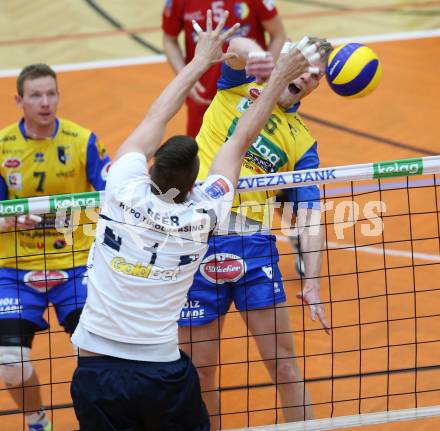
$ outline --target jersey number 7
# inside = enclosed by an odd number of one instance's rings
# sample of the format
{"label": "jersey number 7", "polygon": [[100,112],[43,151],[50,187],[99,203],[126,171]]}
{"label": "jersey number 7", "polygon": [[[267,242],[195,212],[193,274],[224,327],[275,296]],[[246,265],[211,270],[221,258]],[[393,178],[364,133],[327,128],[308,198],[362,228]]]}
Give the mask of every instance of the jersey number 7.
{"label": "jersey number 7", "polygon": [[43,192],[44,190],[44,184],[46,176],[46,173],[43,171],[35,171],[33,175],[35,177],[33,178],[38,178],[38,184],[36,190],[36,192]]}

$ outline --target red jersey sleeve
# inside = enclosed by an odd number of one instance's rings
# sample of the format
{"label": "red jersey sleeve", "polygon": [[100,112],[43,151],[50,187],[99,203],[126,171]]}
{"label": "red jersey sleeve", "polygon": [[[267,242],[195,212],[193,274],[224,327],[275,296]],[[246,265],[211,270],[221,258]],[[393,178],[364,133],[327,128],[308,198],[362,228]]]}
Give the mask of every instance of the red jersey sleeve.
{"label": "red jersey sleeve", "polygon": [[254,5],[256,13],[259,18],[260,21],[264,21],[269,20],[275,17],[278,13],[277,9],[275,5],[275,0],[254,0]]}
{"label": "red jersey sleeve", "polygon": [[184,0],[166,0],[162,16],[162,28],[163,32],[171,36],[177,36],[183,30],[184,26]]}

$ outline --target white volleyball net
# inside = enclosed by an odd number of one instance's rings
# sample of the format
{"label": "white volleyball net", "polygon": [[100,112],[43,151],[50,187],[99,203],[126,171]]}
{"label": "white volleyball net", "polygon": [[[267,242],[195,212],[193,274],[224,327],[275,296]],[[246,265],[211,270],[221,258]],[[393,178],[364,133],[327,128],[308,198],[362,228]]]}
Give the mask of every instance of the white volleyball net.
{"label": "white volleyball net", "polygon": [[[297,408],[309,404],[315,419],[284,424],[284,406],[277,390],[283,382],[273,381],[240,314],[234,308],[227,314],[223,330],[214,341],[220,342],[218,389],[222,429],[234,429],[261,426],[265,430],[327,430],[435,417],[440,414],[440,250],[440,190],[439,186],[440,156],[267,175],[239,179],[238,191],[270,190],[319,184],[321,191],[321,225],[325,232],[321,277],[321,295],[332,330],[327,336],[318,323],[310,321],[308,309],[295,297],[305,279],[295,268],[299,256],[289,239],[292,233],[288,206],[273,214],[272,231],[276,236],[283,282],[286,292],[292,331],[287,335],[293,339],[301,377],[296,382],[304,385],[310,397]],[[71,415],[72,429],[76,426],[69,395],[69,383],[76,362],[67,338],[57,323],[53,310],[49,307],[47,319],[51,325],[50,329],[37,334],[34,341],[33,365],[39,373],[44,402],[52,416],[53,426],[56,431],[57,415]],[[0,202],[0,216],[19,216],[25,214],[50,214],[98,208],[103,194],[97,192]],[[22,412],[17,411],[5,387],[0,385],[0,422],[14,430],[24,425]],[[1,303],[0,312],[7,313],[13,304]],[[90,228],[91,219],[87,226],[75,225],[72,230]],[[408,430],[406,422],[401,429]]]}

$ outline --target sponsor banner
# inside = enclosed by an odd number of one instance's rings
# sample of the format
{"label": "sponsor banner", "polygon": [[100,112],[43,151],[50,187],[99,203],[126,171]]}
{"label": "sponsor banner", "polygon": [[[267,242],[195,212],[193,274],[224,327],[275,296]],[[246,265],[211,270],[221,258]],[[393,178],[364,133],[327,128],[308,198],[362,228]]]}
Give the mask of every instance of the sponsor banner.
{"label": "sponsor banner", "polygon": [[22,312],[23,311],[23,307],[21,304],[19,299],[14,297],[3,297],[5,298],[0,298],[0,313],[2,313],[2,315],[11,314],[17,314]]}
{"label": "sponsor banner", "polygon": [[220,198],[225,195],[229,192],[229,187],[225,180],[221,178],[219,178],[211,184],[205,189],[205,193],[209,196],[214,199],[216,199]]}
{"label": "sponsor banner", "polygon": [[64,146],[58,146],[57,149],[57,153],[58,159],[64,166],[67,162],[69,157],[66,153],[66,149],[68,149]]}
{"label": "sponsor banner", "polygon": [[254,143],[249,147],[248,154],[252,154],[263,161],[267,161],[270,166],[269,172],[277,172],[280,168],[286,164],[288,160],[288,156],[282,149],[265,137],[261,135],[259,135]]}
{"label": "sponsor banner", "polygon": [[180,271],[179,267],[168,269],[158,267],[152,264],[143,264],[143,262],[139,261],[132,263],[127,262],[123,257],[114,257],[111,262],[111,266],[114,271],[130,276],[160,281],[175,281]]}
{"label": "sponsor banner", "polygon": [[319,169],[307,171],[289,172],[280,174],[266,175],[262,175],[251,177],[243,177],[238,180],[237,189],[242,190],[274,189],[287,188],[282,186],[284,185],[296,187],[312,185],[312,184],[328,182],[338,180],[346,180],[345,175],[338,177],[336,168],[330,168],[328,169]]}
{"label": "sponsor banner", "polygon": [[243,259],[237,255],[225,253],[218,253],[206,257],[202,262],[200,266],[200,271],[203,277],[209,281],[216,284],[222,284],[230,282],[235,282],[242,278],[246,270],[246,265]]}
{"label": "sponsor banner", "polygon": [[3,167],[11,169],[15,169],[21,166],[21,159],[19,159],[14,157],[12,158],[6,159],[3,163]]}
{"label": "sponsor banner", "polygon": [[[242,97],[236,106],[236,110],[241,113],[244,113],[249,107],[252,103],[253,102],[246,97]],[[238,119],[235,119],[233,123],[228,131],[228,138],[232,133],[235,128]]]}
{"label": "sponsor banner", "polygon": [[65,282],[69,279],[69,275],[66,271],[58,270],[37,270],[35,271],[30,271],[25,274],[23,279],[25,284],[30,287],[41,293],[43,293]]}
{"label": "sponsor banner", "polygon": [[[301,187],[316,184],[322,184],[343,181],[356,181],[389,177],[440,173],[440,156],[427,157],[363,164],[298,171],[242,177],[238,181],[237,192],[280,189],[292,187]],[[79,194],[11,200],[0,201],[0,216],[9,216],[25,214],[29,214],[29,204],[33,214],[41,214],[55,211],[60,208],[82,207],[98,208],[103,197],[103,192],[89,192]],[[195,186],[199,186],[203,183],[199,182]]]}
{"label": "sponsor banner", "polygon": [[45,160],[44,153],[40,152],[37,152],[36,154],[35,152],[34,163],[43,163]]}
{"label": "sponsor banner", "polygon": [[[288,157],[283,149],[263,135],[259,135],[254,142],[249,148],[246,154],[246,159],[258,166],[268,173],[276,172],[288,162]],[[234,132],[239,119],[235,117],[228,131],[228,137],[230,137]]]}
{"label": "sponsor banner", "polygon": [[[9,135],[11,136],[7,136],[0,138],[0,142],[16,141],[16,139],[17,139],[15,135]],[[5,153],[5,151],[2,152]]]}
{"label": "sponsor banner", "polygon": [[377,162],[373,164],[373,168],[374,172],[373,177],[378,178],[397,177],[415,175],[421,175],[423,172],[423,162],[422,158],[411,158],[409,159],[405,159],[382,162]]}
{"label": "sponsor banner", "polygon": [[180,318],[184,320],[186,319],[190,320],[195,319],[202,319],[206,317],[205,308],[201,305],[199,300],[188,300],[185,304],[181,311],[180,316]]}
{"label": "sponsor banner", "polygon": [[22,188],[22,174],[20,173],[8,173],[7,176],[7,182],[9,187],[14,190],[20,191]]}
{"label": "sponsor banner", "polygon": [[49,206],[50,212],[55,212],[60,209],[79,208],[83,209],[86,208],[95,208],[99,207],[100,203],[100,196],[99,192],[91,192],[89,193],[70,194],[49,196]]}
{"label": "sponsor banner", "polygon": [[29,200],[26,198],[20,199],[5,201],[0,201],[0,216],[12,216],[25,214],[29,214]]}
{"label": "sponsor banner", "polygon": [[262,89],[257,87],[251,87],[248,92],[250,97],[253,99],[257,99],[260,95],[262,91]]}

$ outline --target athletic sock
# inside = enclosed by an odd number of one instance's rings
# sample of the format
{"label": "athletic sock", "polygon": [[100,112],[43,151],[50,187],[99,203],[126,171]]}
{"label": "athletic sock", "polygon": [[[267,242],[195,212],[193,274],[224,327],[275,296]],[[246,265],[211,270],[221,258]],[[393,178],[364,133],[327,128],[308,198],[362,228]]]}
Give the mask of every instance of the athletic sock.
{"label": "athletic sock", "polygon": [[49,421],[43,408],[42,407],[39,411],[28,414],[25,414],[25,419],[27,424],[29,428],[29,430],[39,430],[41,429],[43,431],[47,425],[48,425]]}

